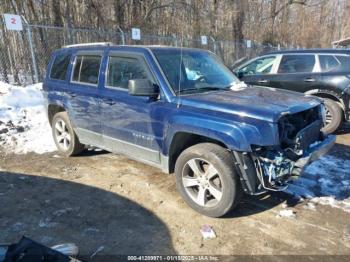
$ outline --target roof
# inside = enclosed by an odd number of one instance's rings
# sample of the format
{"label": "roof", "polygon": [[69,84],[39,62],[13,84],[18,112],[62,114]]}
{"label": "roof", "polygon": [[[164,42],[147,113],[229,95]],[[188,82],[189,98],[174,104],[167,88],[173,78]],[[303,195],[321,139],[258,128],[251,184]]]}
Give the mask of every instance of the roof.
{"label": "roof", "polygon": [[105,48],[114,48],[131,50],[132,49],[142,49],[159,50],[163,49],[174,50],[180,50],[181,48],[184,50],[197,50],[206,51],[203,49],[194,48],[182,47],[177,47],[161,45],[116,45],[112,43],[108,42],[97,42],[93,43],[86,43],[67,45],[62,47],[61,50],[64,49],[84,49]]}
{"label": "roof", "polygon": [[84,43],[76,44],[66,45],[61,48],[67,48],[84,47],[89,47],[94,46],[92,47],[99,46],[109,46],[114,45],[113,43],[109,42],[93,42],[89,43]]}
{"label": "roof", "polygon": [[297,53],[348,53],[348,54],[350,53],[350,49],[343,49],[337,48],[339,49],[331,48],[324,49],[318,48],[320,49],[300,49],[286,50],[282,50],[266,53],[267,54],[280,54]]}

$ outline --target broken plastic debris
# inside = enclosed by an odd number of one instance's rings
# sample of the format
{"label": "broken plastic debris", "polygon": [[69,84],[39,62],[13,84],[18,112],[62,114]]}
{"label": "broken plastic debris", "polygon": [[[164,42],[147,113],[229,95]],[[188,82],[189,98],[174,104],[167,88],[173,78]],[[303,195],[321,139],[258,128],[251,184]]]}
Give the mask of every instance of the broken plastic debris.
{"label": "broken plastic debris", "polygon": [[277,216],[278,217],[296,218],[296,215],[294,211],[290,209],[283,209],[285,210],[280,210]]}
{"label": "broken plastic debris", "polygon": [[200,230],[201,233],[204,239],[207,239],[216,238],[216,235],[211,226],[207,225],[203,225]]}
{"label": "broken plastic debris", "polygon": [[50,247],[55,250],[68,256],[77,256],[79,252],[78,246],[73,243],[63,243],[65,244],[61,244]]}

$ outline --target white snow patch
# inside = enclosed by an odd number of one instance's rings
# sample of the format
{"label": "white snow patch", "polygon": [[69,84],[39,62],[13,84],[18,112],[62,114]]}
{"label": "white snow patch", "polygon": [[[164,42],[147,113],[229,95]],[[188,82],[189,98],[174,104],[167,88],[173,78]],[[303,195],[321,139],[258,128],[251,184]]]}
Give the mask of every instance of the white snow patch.
{"label": "white snow patch", "polygon": [[0,82],[0,95],[3,94],[4,94],[8,93],[12,86],[12,85],[6,83]]}
{"label": "white snow patch", "polygon": [[350,160],[341,158],[331,155],[327,155],[312,163],[309,167],[307,167],[303,175],[298,179],[292,182],[286,191],[298,197],[304,197],[310,199],[310,202],[325,205],[329,205],[333,207],[341,208],[345,211],[350,212]]}
{"label": "white snow patch", "polygon": [[307,203],[307,204],[303,206],[304,209],[313,210],[315,211],[316,209],[316,207],[314,203],[310,202]]}
{"label": "white snow patch", "polygon": [[51,133],[51,128],[48,122],[46,113],[45,100],[41,91],[42,84],[37,84],[25,87],[13,86],[0,82],[0,110],[0,145],[15,153],[20,153],[35,152],[40,154],[48,152],[55,151],[56,149]]}
{"label": "white snow patch", "polygon": [[296,218],[296,215],[294,211],[290,209],[282,209],[284,210],[280,210],[277,216],[278,217],[294,218]]}

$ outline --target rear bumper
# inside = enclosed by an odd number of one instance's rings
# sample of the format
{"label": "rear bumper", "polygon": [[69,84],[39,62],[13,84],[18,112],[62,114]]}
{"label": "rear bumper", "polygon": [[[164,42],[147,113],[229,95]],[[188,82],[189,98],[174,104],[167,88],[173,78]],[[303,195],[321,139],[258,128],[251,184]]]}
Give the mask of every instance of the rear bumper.
{"label": "rear bumper", "polygon": [[309,149],[305,152],[304,156],[295,162],[295,166],[302,169],[306,167],[306,166],[327,153],[334,146],[336,139],[337,138],[333,135],[329,135],[326,139],[319,143],[315,145],[309,147]]}

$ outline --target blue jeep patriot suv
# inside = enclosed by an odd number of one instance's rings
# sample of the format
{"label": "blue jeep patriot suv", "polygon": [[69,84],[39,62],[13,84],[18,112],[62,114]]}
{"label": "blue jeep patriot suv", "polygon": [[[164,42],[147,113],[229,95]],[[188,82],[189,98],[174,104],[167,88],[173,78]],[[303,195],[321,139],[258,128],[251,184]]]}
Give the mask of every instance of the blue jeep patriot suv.
{"label": "blue jeep patriot suv", "polygon": [[325,108],[319,98],[293,92],[258,86],[247,86],[240,82],[229,69],[225,67],[215,55],[206,50],[153,46],[118,46],[106,43],[67,46],[54,52],[48,67],[43,89],[47,100],[48,117],[52,128],[53,137],[59,151],[68,156],[76,155],[82,151],[85,145],[92,145],[109,151],[126,155],[137,160],[160,168],[167,173],[175,173],[178,190],[188,205],[204,215],[215,217],[223,216],[237,205],[243,192],[254,195],[269,191],[283,191],[291,178],[299,175],[306,165],[327,152],[334,145],[335,137],[325,135],[320,131],[325,121]]}

